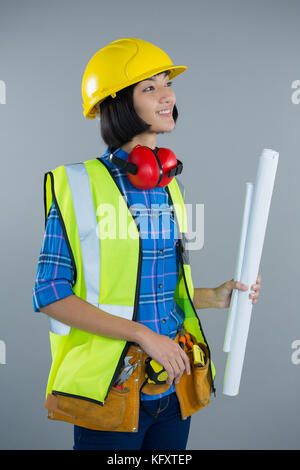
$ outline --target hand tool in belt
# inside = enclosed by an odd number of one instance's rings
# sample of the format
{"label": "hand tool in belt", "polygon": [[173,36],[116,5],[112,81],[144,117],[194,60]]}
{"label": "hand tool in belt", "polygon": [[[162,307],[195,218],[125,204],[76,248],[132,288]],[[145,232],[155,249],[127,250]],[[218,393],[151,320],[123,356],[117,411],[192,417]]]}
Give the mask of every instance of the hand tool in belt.
{"label": "hand tool in belt", "polygon": [[205,357],[204,353],[198,344],[194,344],[191,339],[189,333],[185,332],[184,328],[180,331],[179,340],[179,344],[183,350],[185,349],[185,345],[186,345],[188,349],[192,349],[193,355],[193,362],[196,367],[203,367],[205,364]]}
{"label": "hand tool in belt", "polygon": [[132,357],[134,356],[126,356],[124,362],[124,367],[117,380],[114,385],[114,387],[121,389],[123,389],[122,388],[121,384],[126,381],[133,372],[137,366],[137,363],[133,364],[132,364],[129,362]]}

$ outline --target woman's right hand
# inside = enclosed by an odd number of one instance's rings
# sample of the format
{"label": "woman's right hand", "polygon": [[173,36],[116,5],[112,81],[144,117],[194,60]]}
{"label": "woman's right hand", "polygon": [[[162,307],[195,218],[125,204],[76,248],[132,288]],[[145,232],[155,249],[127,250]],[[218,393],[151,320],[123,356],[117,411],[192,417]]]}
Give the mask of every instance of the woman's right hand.
{"label": "woman's right hand", "polygon": [[137,342],[140,346],[151,358],[155,360],[164,367],[168,375],[167,384],[171,384],[174,380],[177,384],[185,370],[189,376],[191,372],[190,362],[187,355],[179,345],[179,344],[167,336],[158,334],[147,328],[142,333]]}

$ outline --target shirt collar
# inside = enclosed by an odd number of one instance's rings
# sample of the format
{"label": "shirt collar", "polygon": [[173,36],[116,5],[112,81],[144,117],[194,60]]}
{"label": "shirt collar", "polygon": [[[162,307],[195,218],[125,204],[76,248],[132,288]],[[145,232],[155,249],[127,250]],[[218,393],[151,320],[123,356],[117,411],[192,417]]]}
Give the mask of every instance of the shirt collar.
{"label": "shirt collar", "polygon": [[[119,147],[114,151],[114,155],[115,155],[120,158],[124,160],[127,160],[129,154],[124,150]],[[107,147],[103,156],[103,157],[105,156],[109,157],[110,154],[109,147]]]}

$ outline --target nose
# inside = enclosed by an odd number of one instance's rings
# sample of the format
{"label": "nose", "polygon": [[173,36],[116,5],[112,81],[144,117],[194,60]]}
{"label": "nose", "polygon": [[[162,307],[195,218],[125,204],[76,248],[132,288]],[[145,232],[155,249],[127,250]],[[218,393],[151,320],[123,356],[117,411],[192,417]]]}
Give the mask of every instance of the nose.
{"label": "nose", "polygon": [[161,90],[160,95],[159,102],[162,103],[166,103],[171,104],[175,102],[175,94],[171,87],[162,87],[162,92]]}

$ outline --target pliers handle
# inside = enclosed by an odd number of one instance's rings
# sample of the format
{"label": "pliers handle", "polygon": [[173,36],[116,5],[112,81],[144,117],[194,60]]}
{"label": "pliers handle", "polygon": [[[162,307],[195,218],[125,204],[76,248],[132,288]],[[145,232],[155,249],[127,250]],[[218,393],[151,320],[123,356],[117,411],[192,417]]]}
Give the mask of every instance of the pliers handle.
{"label": "pliers handle", "polygon": [[178,341],[181,348],[184,350],[185,344],[190,349],[192,349],[193,345],[193,343],[191,340],[189,333],[188,333],[184,331],[186,330],[182,329],[179,334],[179,341]]}

